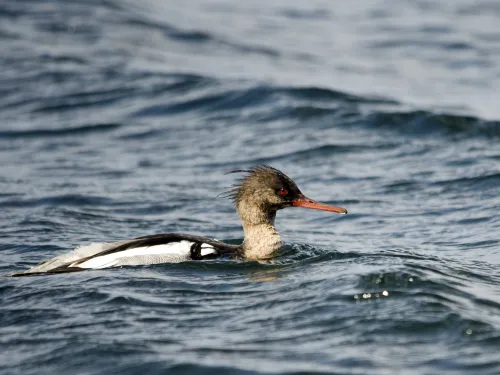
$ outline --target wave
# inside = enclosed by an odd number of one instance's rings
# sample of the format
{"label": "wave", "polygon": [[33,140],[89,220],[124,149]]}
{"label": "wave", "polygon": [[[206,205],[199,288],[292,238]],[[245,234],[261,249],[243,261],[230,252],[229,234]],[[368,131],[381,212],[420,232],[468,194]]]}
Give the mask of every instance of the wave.
{"label": "wave", "polygon": [[407,133],[418,134],[423,135],[440,133],[444,135],[483,136],[489,138],[496,138],[500,136],[500,121],[490,121],[471,116],[464,116],[449,114],[443,114],[420,110],[416,111],[401,112],[397,111],[389,112],[377,111],[367,116],[366,120],[367,126],[378,128],[387,128],[401,131]]}
{"label": "wave", "polygon": [[[246,113],[244,121],[254,123],[288,119],[300,121],[328,119],[331,127],[357,126],[366,128],[381,129],[419,136],[438,135],[449,137],[475,137],[498,138],[500,134],[500,121],[484,120],[478,117],[423,110],[402,110],[403,104],[390,98],[356,95],[323,87],[302,87],[270,85],[259,83],[219,81],[209,77],[175,74],[176,86],[165,85],[162,90],[163,94],[177,91],[179,87],[186,89],[181,95],[167,98],[161,102],[147,105],[131,113],[132,117],[153,117],[195,113],[212,116],[215,121],[220,113],[226,116],[231,113],[237,118],[242,116],[242,110]],[[318,127],[318,121],[313,125]]]}
{"label": "wave", "polygon": [[471,177],[465,177],[453,179],[448,179],[435,182],[433,185],[441,187],[445,189],[445,191],[455,191],[457,190],[464,191],[464,189],[471,190],[469,189],[485,192],[490,189],[497,190],[500,185],[500,173],[492,173]]}
{"label": "wave", "polygon": [[204,167],[217,168],[221,168],[232,167],[244,164],[246,165],[269,164],[284,161],[291,163],[309,158],[320,157],[324,157],[341,154],[354,153],[367,150],[384,149],[389,149],[397,146],[389,143],[388,144],[374,145],[361,145],[355,144],[335,145],[331,144],[323,145],[306,149],[296,150],[289,152],[281,153],[273,156],[252,158],[248,158],[219,163],[205,163],[199,164]]}
{"label": "wave", "polygon": [[[167,352],[185,356],[181,363],[164,365],[175,373],[194,369],[208,373],[220,371],[226,362],[216,365],[203,363],[208,353],[212,356],[266,355],[309,343],[319,344],[321,348],[335,348],[347,344],[358,348],[374,342],[393,340],[395,345],[425,345],[437,339],[453,342],[453,350],[440,352],[439,356],[426,355],[425,361],[456,361],[461,351],[468,349],[472,340],[484,350],[496,349],[500,343],[497,318],[500,305],[493,295],[489,298],[474,293],[475,289],[468,287],[479,279],[485,285],[496,285],[496,280],[485,278],[478,263],[473,267],[434,256],[403,252],[345,252],[302,244],[289,244],[284,248],[275,262],[229,261],[192,262],[94,271],[18,281],[15,288],[8,284],[0,287],[5,305],[22,307],[10,310],[5,322],[11,326],[50,327],[50,332],[84,335],[104,331],[113,333],[111,340],[124,336],[129,340],[114,349],[119,356],[130,349],[130,354],[141,355]],[[94,357],[108,361],[114,352],[95,353],[95,342],[84,341],[80,347],[71,350],[81,358]],[[304,354],[304,360],[280,369],[280,373],[298,374],[307,369],[314,353],[321,352],[316,346]],[[66,368],[75,365],[65,357],[50,352],[51,361],[65,361]],[[230,371],[248,373],[244,364],[237,365],[229,360]],[[349,367],[341,360],[331,358],[329,363],[343,369]],[[362,366],[370,367],[377,364],[375,357],[370,357]],[[466,369],[474,372],[480,366],[476,362],[467,364]],[[213,326],[224,332],[223,336],[213,336]],[[483,366],[493,368],[496,362],[489,359]],[[141,357],[141,367],[149,368],[148,361]],[[386,262],[388,256],[401,262]],[[130,329],[139,325],[141,329],[131,333]],[[18,342],[12,337],[8,338],[13,346]],[[47,287],[35,287],[33,281]],[[141,344],[137,348],[131,343],[136,341]],[[100,341],[103,349],[107,341]],[[177,334],[185,329],[186,335]]]}
{"label": "wave", "polygon": [[240,41],[234,41],[215,33],[204,30],[194,29],[184,29],[162,21],[142,18],[135,13],[134,18],[130,17],[125,21],[129,26],[149,29],[162,32],[165,37],[173,41],[185,44],[211,44],[218,48],[227,48],[240,53],[256,54],[274,58],[282,55],[278,50],[260,45],[244,43]]}
{"label": "wave", "polygon": [[84,108],[93,107],[105,106],[117,103],[119,101],[129,98],[135,91],[133,88],[122,87],[112,90],[101,90],[89,92],[79,92],[69,95],[53,97],[45,100],[31,112],[35,113],[50,113],[54,112],[58,113],[66,111]]}
{"label": "wave", "polygon": [[72,136],[108,132],[119,128],[122,125],[115,123],[102,123],[100,124],[93,124],[76,127],[53,129],[41,129],[19,130],[0,131],[0,138],[8,139],[13,138],[33,138],[48,137],[50,138],[55,137]]}
{"label": "wave", "polygon": [[75,194],[68,194],[64,195],[58,195],[51,197],[47,197],[32,199],[23,199],[7,200],[0,203],[0,207],[35,207],[45,205],[55,206],[59,205],[64,206],[74,206],[97,205],[111,205],[113,201],[112,199],[98,196],[94,196]]}

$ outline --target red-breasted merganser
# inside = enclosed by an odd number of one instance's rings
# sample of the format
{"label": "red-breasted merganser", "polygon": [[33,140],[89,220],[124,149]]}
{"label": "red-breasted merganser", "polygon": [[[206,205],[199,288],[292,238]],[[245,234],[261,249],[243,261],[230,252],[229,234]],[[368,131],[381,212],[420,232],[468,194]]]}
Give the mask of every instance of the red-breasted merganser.
{"label": "red-breasted merganser", "polygon": [[273,257],[281,245],[281,238],[274,226],[276,211],[288,207],[300,207],[346,214],[347,210],[343,208],[320,203],[304,196],[295,183],[283,173],[272,167],[263,165],[246,170],[232,171],[246,174],[226,195],[233,200],[243,225],[244,241],[239,245],[227,244],[214,239],[195,235],[172,233],[152,235],[110,243],[95,243],[80,247],[70,252],[46,261],[28,270],[11,275],[22,276],[40,274],[49,274],[132,265],[142,265],[210,259],[225,255],[249,259],[267,259]]}

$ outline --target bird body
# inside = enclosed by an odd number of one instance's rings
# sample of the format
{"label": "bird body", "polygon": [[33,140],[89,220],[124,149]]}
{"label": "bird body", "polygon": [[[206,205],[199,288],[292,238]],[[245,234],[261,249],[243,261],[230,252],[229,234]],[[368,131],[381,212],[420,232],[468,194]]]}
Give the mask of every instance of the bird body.
{"label": "bird body", "polygon": [[159,234],[141,237],[134,239],[108,243],[92,243],[46,261],[28,270],[10,276],[20,276],[49,274],[124,266],[166,263],[210,259],[226,255],[237,258],[256,259],[269,259],[281,248],[281,238],[274,225],[277,210],[289,207],[302,207],[346,214],[347,212],[344,208],[322,204],[304,196],[293,181],[277,169],[267,166],[259,166],[245,171],[234,171],[245,173],[244,177],[227,194],[234,202],[243,224],[244,239],[241,245],[228,244],[207,237],[175,233]]}

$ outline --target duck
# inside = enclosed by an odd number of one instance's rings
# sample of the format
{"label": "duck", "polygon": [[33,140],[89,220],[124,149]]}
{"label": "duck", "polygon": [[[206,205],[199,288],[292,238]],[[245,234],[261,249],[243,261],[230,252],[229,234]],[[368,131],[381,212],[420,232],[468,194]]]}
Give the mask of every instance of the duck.
{"label": "duck", "polygon": [[243,173],[243,175],[231,189],[222,195],[232,200],[242,223],[244,238],[241,244],[230,244],[209,237],[179,233],[166,233],[150,235],[115,242],[93,243],[81,246],[70,252],[45,261],[29,269],[9,275],[15,277],[22,276],[55,274],[116,267],[146,265],[190,261],[200,261],[222,257],[252,260],[266,260],[274,257],[283,244],[281,238],[275,227],[276,211],[286,208],[295,207],[319,210],[342,214],[347,214],[347,210],[341,207],[324,204],[309,198],[303,194],[294,181],[282,172],[268,165],[259,165],[245,170],[236,170],[229,173]]}

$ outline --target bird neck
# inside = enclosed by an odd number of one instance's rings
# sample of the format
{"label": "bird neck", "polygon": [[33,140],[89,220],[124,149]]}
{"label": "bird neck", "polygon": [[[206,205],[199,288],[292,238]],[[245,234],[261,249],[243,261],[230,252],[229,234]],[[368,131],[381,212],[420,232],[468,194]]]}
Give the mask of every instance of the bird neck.
{"label": "bird neck", "polygon": [[242,220],[244,233],[244,240],[242,246],[245,257],[251,259],[262,259],[271,258],[274,254],[281,246],[281,239],[279,234],[276,230],[274,226],[276,211],[263,208],[255,205],[249,204],[243,201],[238,203],[237,210]]}

